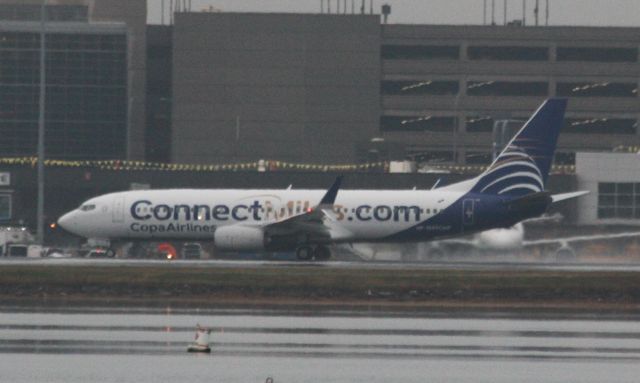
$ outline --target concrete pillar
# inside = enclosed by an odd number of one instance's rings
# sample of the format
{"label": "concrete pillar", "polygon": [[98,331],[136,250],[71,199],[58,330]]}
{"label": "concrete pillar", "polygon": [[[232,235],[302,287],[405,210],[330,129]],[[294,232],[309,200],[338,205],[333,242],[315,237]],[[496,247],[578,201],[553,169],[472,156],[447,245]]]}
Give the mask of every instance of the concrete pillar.
{"label": "concrete pillar", "polygon": [[557,88],[557,79],[554,77],[550,77],[548,80],[548,96],[550,97],[554,97],[556,96]]}
{"label": "concrete pillar", "polygon": [[460,147],[458,150],[457,155],[457,162],[455,162],[459,165],[466,165],[466,150],[464,147]]}
{"label": "concrete pillar", "polygon": [[458,124],[457,125],[458,133],[463,134],[467,133],[466,132],[466,114],[463,112],[458,112],[456,117],[457,117]]}
{"label": "concrete pillar", "polygon": [[468,61],[468,57],[467,50],[469,43],[465,41],[460,44],[460,49],[459,56],[461,61]]}
{"label": "concrete pillar", "polygon": [[465,97],[467,94],[467,78],[465,77],[461,77],[463,78],[459,79],[459,92],[458,97]]}
{"label": "concrete pillar", "polygon": [[462,143],[465,133],[465,116],[463,112],[456,110],[455,113],[455,124],[453,133],[452,138],[452,149],[454,157],[455,164],[465,164],[465,154],[463,142]]}
{"label": "concrete pillar", "polygon": [[[550,75],[548,88],[549,96],[552,97],[556,96],[557,90],[557,80],[555,77],[551,76]],[[557,44],[554,43],[553,42],[549,48],[549,60],[552,64],[553,63],[557,62]]]}
{"label": "concrete pillar", "polygon": [[556,62],[557,60],[557,44],[554,43],[553,42],[549,48],[549,61],[552,62]]}

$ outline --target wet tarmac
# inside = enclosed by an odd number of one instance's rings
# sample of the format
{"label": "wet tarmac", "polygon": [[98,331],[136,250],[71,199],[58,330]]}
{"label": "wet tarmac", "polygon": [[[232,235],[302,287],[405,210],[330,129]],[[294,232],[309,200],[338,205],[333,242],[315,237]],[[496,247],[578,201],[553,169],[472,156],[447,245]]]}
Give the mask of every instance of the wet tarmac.
{"label": "wet tarmac", "polygon": [[640,262],[627,263],[589,262],[560,263],[547,261],[529,262],[516,260],[506,261],[493,260],[485,261],[481,259],[467,262],[441,262],[407,263],[343,261],[313,262],[291,261],[204,260],[172,260],[106,259],[68,258],[12,258],[0,257],[0,271],[3,266],[40,266],[44,265],[69,267],[78,266],[116,266],[137,267],[160,266],[175,268],[266,268],[311,267],[324,268],[357,269],[437,270],[467,270],[512,271],[537,270],[546,271],[583,271],[587,272],[600,271],[611,271],[640,272]]}
{"label": "wet tarmac", "polygon": [[[395,313],[337,312],[213,309],[102,308],[98,307],[53,308],[0,306],[0,381],[17,382],[263,382],[269,375],[277,382],[608,382],[637,382],[640,372],[640,318],[631,317],[600,319],[596,316],[530,319],[527,314],[468,316],[450,314],[402,316]],[[193,338],[197,323],[211,328],[212,353],[195,355],[186,353],[186,346]]]}

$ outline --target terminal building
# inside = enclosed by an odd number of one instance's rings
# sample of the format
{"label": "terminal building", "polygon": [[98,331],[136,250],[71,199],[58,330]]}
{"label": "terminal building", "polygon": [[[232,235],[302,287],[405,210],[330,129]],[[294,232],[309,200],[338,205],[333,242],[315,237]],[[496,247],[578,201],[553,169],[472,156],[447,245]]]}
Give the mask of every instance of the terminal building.
{"label": "terminal building", "polygon": [[381,31],[382,92],[380,128],[381,134],[388,141],[402,144],[405,154],[414,157],[431,156],[459,163],[488,162],[492,141],[491,131],[497,119],[525,120],[546,97],[566,97],[570,100],[555,162],[574,164],[576,151],[592,150],[609,151],[621,144],[637,144],[640,139],[638,124],[640,113],[638,90],[640,82],[640,28],[481,26],[445,26],[383,25]]}
{"label": "terminal building", "polygon": [[[489,163],[496,141],[495,127],[505,120],[518,127],[546,97],[568,97],[570,101],[555,163],[574,165],[576,152],[610,152],[614,147],[639,145],[640,28],[573,27],[504,25],[416,25],[382,24],[378,14],[273,14],[176,11],[168,25],[146,25],[146,0],[50,0],[47,9],[47,157],[66,160],[98,160],[109,159],[194,164],[254,163],[262,159],[311,164],[360,164],[394,160],[413,160],[420,164],[443,164],[461,168]],[[38,111],[40,0],[0,0],[0,158],[35,156]],[[153,186],[225,187],[224,177],[160,175],[117,169],[54,170],[56,181],[47,183],[47,207],[50,217],[92,195],[122,189],[123,180]],[[32,170],[0,165],[0,220],[33,222],[36,183],[30,178]],[[637,219],[636,210],[613,222],[607,206],[589,202],[597,211],[589,218],[566,214],[584,224],[619,223]],[[576,175],[554,175],[558,192],[576,190]],[[309,171],[296,185],[322,187],[328,175]],[[432,185],[434,175],[403,175],[405,184]],[[263,175],[252,175],[255,185],[238,184],[243,187],[273,186]],[[370,184],[356,183],[352,186],[394,187],[393,177]],[[71,202],[70,185],[81,188]]]}
{"label": "terminal building", "polygon": [[546,97],[568,97],[570,101],[555,163],[574,164],[576,150],[608,151],[621,144],[640,144],[638,88],[640,81],[640,28],[485,26],[381,25],[377,15],[301,14],[178,13],[165,45],[173,50],[171,162],[210,162],[267,159],[325,163],[358,162],[379,159],[410,159],[425,163],[482,164],[491,161],[493,123],[499,120],[524,121]]}
{"label": "terminal building", "polygon": [[[495,121],[523,122],[546,97],[569,97],[570,102],[556,163],[574,164],[576,150],[607,151],[619,145],[640,145],[638,88],[640,81],[640,28],[560,27],[509,25],[419,25],[381,24],[379,14],[273,14],[176,11],[169,25],[146,25],[146,0],[55,0],[47,6],[48,51],[47,56],[47,157],[61,159],[121,159],[184,163],[231,163],[263,159],[325,164],[370,162],[380,160],[415,160],[422,163],[479,164],[490,162]],[[40,0],[0,0],[0,157],[35,155],[38,104]]]}

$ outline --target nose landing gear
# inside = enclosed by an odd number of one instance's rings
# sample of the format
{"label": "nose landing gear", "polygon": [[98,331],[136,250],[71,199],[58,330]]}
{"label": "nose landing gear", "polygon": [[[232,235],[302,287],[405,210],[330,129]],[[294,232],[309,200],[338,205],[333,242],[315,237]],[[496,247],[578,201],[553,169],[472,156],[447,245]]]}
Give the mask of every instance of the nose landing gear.
{"label": "nose landing gear", "polygon": [[323,261],[329,260],[331,257],[331,253],[330,249],[326,246],[322,245],[318,245],[314,247],[310,246],[304,246],[298,247],[296,251],[296,255],[299,260],[306,261],[310,260]]}
{"label": "nose landing gear", "polygon": [[313,249],[309,246],[304,246],[297,248],[296,253],[297,258],[300,260],[305,261],[310,260],[313,256]]}

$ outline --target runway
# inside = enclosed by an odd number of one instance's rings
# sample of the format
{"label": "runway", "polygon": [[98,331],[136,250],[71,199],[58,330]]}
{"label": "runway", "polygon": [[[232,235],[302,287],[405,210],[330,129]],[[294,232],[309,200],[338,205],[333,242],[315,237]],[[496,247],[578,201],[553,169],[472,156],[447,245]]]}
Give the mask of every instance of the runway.
{"label": "runway", "polygon": [[[324,315],[320,312],[308,312],[303,316],[285,312],[182,309],[136,309],[111,311],[95,307],[70,311],[41,308],[27,313],[14,311],[12,307],[0,307],[0,366],[7,381],[18,382],[46,381],[51,382],[110,382],[125,381],[148,382],[263,382],[268,375],[278,382],[421,382],[428,381],[451,382],[600,382],[604,381],[635,382],[640,371],[640,331],[636,320],[556,319],[528,319],[526,314],[514,318],[476,317],[469,318],[445,317],[441,318],[349,315],[351,313]],[[186,346],[192,339],[196,322],[212,328],[212,355],[186,354]]]}
{"label": "runway", "polygon": [[111,267],[117,266],[132,267],[201,268],[236,268],[240,267],[249,269],[264,268],[284,268],[297,267],[376,270],[455,270],[466,271],[470,270],[491,271],[526,271],[617,272],[640,272],[640,263],[564,263],[542,262],[520,262],[516,261],[504,262],[494,261],[406,263],[382,262],[349,262],[339,261],[317,262],[286,261],[214,260],[171,260],[109,259],[66,258],[6,258],[0,257],[0,266],[40,266],[45,265],[53,267],[59,266],[66,267],[82,266]]}

